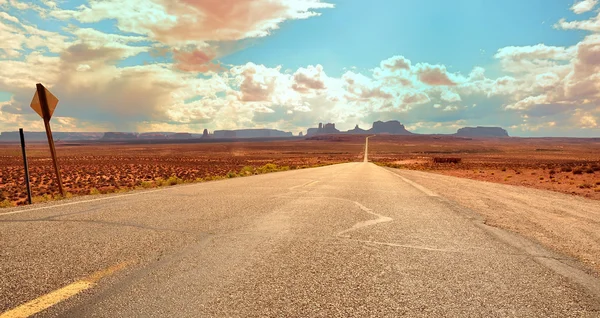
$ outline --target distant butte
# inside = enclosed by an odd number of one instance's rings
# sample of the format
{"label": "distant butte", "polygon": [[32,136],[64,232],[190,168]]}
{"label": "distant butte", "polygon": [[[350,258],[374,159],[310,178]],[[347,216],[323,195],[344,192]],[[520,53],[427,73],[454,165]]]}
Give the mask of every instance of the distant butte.
{"label": "distant butte", "polygon": [[486,127],[479,126],[475,127],[468,127],[460,128],[454,136],[475,137],[509,137],[508,132],[504,129],[500,127]]}
{"label": "distant butte", "polygon": [[[367,130],[361,129],[357,124],[355,128],[344,132],[341,132],[335,128],[335,124],[329,123],[324,125],[320,122],[318,128],[309,128],[306,135],[308,137],[317,135],[332,134],[378,134],[401,135],[413,135],[415,134],[409,131],[398,120],[391,120],[386,122],[380,121],[375,121],[372,128]],[[486,127],[479,126],[475,127],[467,127],[461,128],[452,136],[465,137],[509,137],[509,136],[506,130],[500,127]]]}

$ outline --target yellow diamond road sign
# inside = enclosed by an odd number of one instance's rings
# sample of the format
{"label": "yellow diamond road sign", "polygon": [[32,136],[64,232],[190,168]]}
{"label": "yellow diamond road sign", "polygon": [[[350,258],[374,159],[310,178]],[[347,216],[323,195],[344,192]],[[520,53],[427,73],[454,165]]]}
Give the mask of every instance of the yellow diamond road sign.
{"label": "yellow diamond road sign", "polygon": [[[59,100],[46,88],[44,87],[47,102],[48,106],[49,119],[51,118]],[[38,94],[37,90],[36,92],[31,103],[31,108],[43,118],[43,113],[41,103]]]}

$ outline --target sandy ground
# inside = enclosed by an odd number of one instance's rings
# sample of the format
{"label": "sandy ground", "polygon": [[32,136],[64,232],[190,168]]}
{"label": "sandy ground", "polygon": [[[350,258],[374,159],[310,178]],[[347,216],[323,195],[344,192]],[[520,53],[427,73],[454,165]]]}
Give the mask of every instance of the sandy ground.
{"label": "sandy ground", "polygon": [[[370,139],[369,158],[374,162],[390,166],[437,173],[471,179],[555,191],[580,196],[591,199],[600,200],[600,138],[494,138],[482,139],[460,138],[449,136],[377,136]],[[434,163],[433,158],[459,158],[461,163]]]}
{"label": "sandy ground", "polygon": [[503,228],[534,240],[557,251],[578,259],[600,276],[600,205],[597,201],[560,193],[529,188],[478,181],[417,171],[391,169],[403,176],[417,183],[482,215],[487,225]]}

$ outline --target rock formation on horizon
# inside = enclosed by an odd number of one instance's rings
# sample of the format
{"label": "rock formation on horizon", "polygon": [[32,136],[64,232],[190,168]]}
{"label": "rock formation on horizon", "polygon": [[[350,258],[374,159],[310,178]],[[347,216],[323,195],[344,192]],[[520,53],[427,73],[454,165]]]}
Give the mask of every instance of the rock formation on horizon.
{"label": "rock formation on horizon", "polygon": [[369,133],[378,134],[406,135],[411,135],[414,134],[406,130],[404,125],[402,125],[399,121],[395,120],[385,122],[381,121],[377,121],[373,123],[373,127],[368,131]]}
{"label": "rock formation on horizon", "polygon": [[102,140],[129,140],[136,139],[138,138],[138,134],[134,133],[116,132],[106,132],[101,139]]}
{"label": "rock formation on horizon", "polygon": [[345,133],[354,134],[364,134],[368,133],[368,131],[360,128],[359,125],[356,125],[354,129],[350,130],[349,130]]}
{"label": "rock formation on horizon", "polygon": [[204,129],[203,132],[201,139],[202,138],[209,138],[209,133],[208,129]]}
{"label": "rock formation on horizon", "polygon": [[373,123],[373,127],[368,130],[361,129],[357,124],[354,129],[345,132],[341,132],[335,128],[335,124],[330,123],[325,125],[319,123],[319,128],[309,128],[306,136],[309,136],[321,134],[381,134],[404,135],[412,135],[412,133],[406,130],[404,126],[399,121],[395,120],[385,122],[381,121],[377,121]]}
{"label": "rock formation on horizon", "polygon": [[293,136],[292,132],[287,132],[274,129],[239,129],[237,130],[216,130],[212,133],[214,138],[248,138],[281,137],[291,137]]}
{"label": "rock formation on horizon", "polygon": [[500,127],[486,127],[478,126],[476,127],[468,127],[460,128],[454,136],[471,137],[510,137],[506,130]]}

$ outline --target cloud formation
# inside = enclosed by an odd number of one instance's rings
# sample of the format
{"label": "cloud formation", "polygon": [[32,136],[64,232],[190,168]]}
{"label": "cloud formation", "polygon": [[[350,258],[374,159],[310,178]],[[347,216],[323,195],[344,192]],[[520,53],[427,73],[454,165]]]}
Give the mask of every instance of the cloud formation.
{"label": "cloud formation", "polygon": [[[36,81],[46,84],[60,100],[56,113],[57,130],[80,130],[195,131],[269,126],[298,132],[321,122],[336,122],[338,128],[348,129],[357,124],[367,128],[374,120],[399,119],[418,132],[450,132],[463,125],[503,125],[516,134],[576,130],[580,134],[598,134],[600,126],[600,18],[596,16],[579,21],[560,20],[555,28],[592,31],[573,46],[551,46],[543,44],[501,47],[494,56],[500,75],[491,78],[483,67],[475,66],[465,75],[445,65],[414,61],[399,54],[373,63],[373,69],[360,71],[353,69],[334,77],[322,64],[306,65],[288,71],[283,65],[269,66],[249,62],[239,65],[224,65],[218,61],[224,47],[243,39],[269,36],[285,21],[307,19],[319,15],[321,9],[332,9],[333,5],[317,0],[257,0],[253,1],[215,0],[151,0],[141,6],[134,2],[110,0],[105,1],[93,0],[74,9],[61,9],[61,3],[46,1],[39,5],[16,1],[4,2],[0,6],[32,11],[66,22],[62,31],[45,31],[7,11],[0,14],[0,92],[10,92],[10,100],[0,102],[0,130],[14,130],[18,125],[43,129],[29,105]],[[119,32],[107,33],[79,23],[96,23],[113,18]],[[593,10],[598,1],[580,1],[571,8],[576,14]],[[130,63],[131,59],[142,56],[158,57],[145,63]]]}

